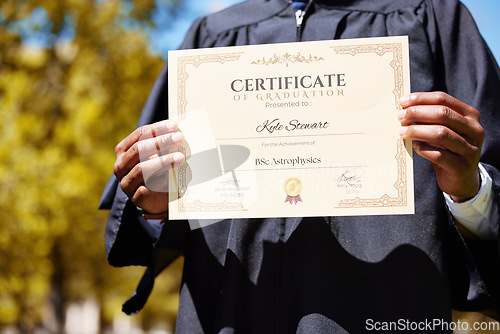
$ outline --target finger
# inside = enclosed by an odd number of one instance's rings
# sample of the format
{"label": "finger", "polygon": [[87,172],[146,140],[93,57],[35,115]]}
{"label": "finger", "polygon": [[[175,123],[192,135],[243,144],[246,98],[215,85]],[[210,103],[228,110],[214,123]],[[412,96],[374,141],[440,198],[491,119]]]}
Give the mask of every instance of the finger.
{"label": "finger", "polygon": [[453,131],[467,138],[471,138],[474,142],[476,139],[476,131],[475,126],[471,120],[458,113],[446,106],[433,105],[429,106],[425,105],[426,106],[413,106],[401,111],[398,116],[403,126],[408,126],[412,124],[431,124],[442,125],[449,128]]}
{"label": "finger", "polygon": [[[141,140],[137,143],[140,159],[142,161],[149,159],[151,156],[156,155],[160,156],[165,155],[172,152],[170,151],[175,148],[184,141],[184,137],[183,133],[179,132],[175,132],[173,133],[165,134],[157,137],[144,140]],[[127,153],[124,154],[127,155]]]}
{"label": "finger", "polygon": [[146,161],[143,163],[141,163],[142,167],[142,172],[144,180],[145,185],[149,190],[157,192],[169,192],[168,186],[169,170],[184,163],[186,157],[181,153],[177,152],[165,156],[161,156],[157,158]]}
{"label": "finger", "polygon": [[[413,149],[421,156],[431,162],[435,167],[437,166],[441,170],[450,172],[457,177],[463,177],[467,178],[467,173],[476,169],[471,167],[471,165],[466,162],[462,157],[458,156],[447,150],[436,147],[423,142],[413,141]],[[459,187],[459,182],[453,182],[448,186],[455,187]],[[446,192],[450,193],[454,192],[446,188]],[[475,166],[477,167],[477,162]]]}
{"label": "finger", "polygon": [[117,145],[115,149],[115,154],[118,158],[118,155],[122,154],[128,150],[136,143],[141,139],[141,140],[152,138],[169,133],[178,131],[178,122],[171,120],[166,120],[155,123],[143,126],[138,128],[134,131]]}
{"label": "finger", "polygon": [[147,189],[144,185],[140,185],[136,190],[132,196],[129,196],[133,204],[141,208],[145,206],[146,205],[143,204],[148,202],[148,198],[151,193],[151,190]]}
{"label": "finger", "polygon": [[[182,153],[177,152],[175,153],[155,158],[137,164],[120,180],[120,186],[124,192],[130,198],[132,198],[140,186],[147,186],[150,190],[157,191],[158,187],[155,184],[155,180],[167,179],[169,169],[173,167],[180,166],[186,160]],[[161,189],[165,189],[162,185]]]}
{"label": "finger", "polygon": [[435,147],[445,149],[455,154],[460,156],[464,159],[469,159],[470,156],[475,158],[479,151],[479,150],[476,146],[472,145],[459,135],[448,128],[440,125],[417,125],[403,126],[400,131],[402,138],[423,142]]}
{"label": "finger", "polygon": [[[166,208],[168,211],[168,193],[165,193],[166,197],[159,198],[157,193],[155,194],[150,190],[143,185],[141,185],[134,194],[131,198],[132,203],[138,207],[145,208],[151,208],[152,212],[165,212]],[[157,211],[158,208],[161,211]],[[160,206],[161,208],[157,207]]]}
{"label": "finger", "polygon": [[404,96],[400,98],[400,104],[403,108],[407,108],[412,106],[421,105],[440,105],[445,106],[455,111],[464,116],[469,117],[473,117],[479,119],[479,114],[476,109],[461,101],[443,92],[420,92],[418,93],[412,93],[408,95]]}
{"label": "finger", "polygon": [[178,145],[184,141],[184,135],[180,132],[175,132],[162,135],[161,136],[137,141],[125,152],[117,155],[116,162],[114,166],[114,173],[119,180],[124,176],[137,164],[141,161],[147,160],[150,157],[155,154],[160,155],[165,155]]}

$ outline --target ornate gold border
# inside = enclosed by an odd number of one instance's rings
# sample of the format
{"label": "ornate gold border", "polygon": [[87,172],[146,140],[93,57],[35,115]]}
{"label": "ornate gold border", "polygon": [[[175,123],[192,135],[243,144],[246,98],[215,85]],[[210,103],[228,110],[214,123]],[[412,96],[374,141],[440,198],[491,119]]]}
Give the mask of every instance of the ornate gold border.
{"label": "ornate gold border", "polygon": [[178,58],[177,71],[177,104],[178,120],[183,120],[185,116],[185,108],[188,103],[186,97],[185,86],[186,82],[189,77],[186,67],[190,65],[197,67],[204,63],[212,63],[217,62],[223,64],[226,62],[239,60],[242,53],[241,52],[237,53],[217,54],[209,55],[184,56]]}
{"label": "ornate gold border", "polygon": [[[405,145],[403,140],[399,139],[397,145],[397,153],[395,157],[397,161],[398,177],[394,185],[398,192],[397,197],[391,197],[385,194],[379,198],[368,199],[364,199],[357,197],[353,199],[341,200],[337,206],[341,208],[383,207],[395,207],[407,205],[407,181]],[[387,53],[393,53],[393,58],[389,65],[394,69],[395,88],[393,92],[395,96],[395,103],[396,109],[400,110],[399,100],[403,93],[404,84],[403,77],[403,64],[402,43],[389,43],[387,44],[359,45],[336,47],[332,47],[337,54],[349,54],[353,56],[362,53],[374,53],[381,56]]]}
{"label": "ornate gold border", "polygon": [[398,192],[397,197],[391,197],[386,194],[382,195],[380,198],[364,199],[357,197],[353,199],[341,200],[338,205],[339,208],[351,208],[374,207],[390,207],[407,206],[407,201],[406,162],[406,151],[403,140],[399,138],[397,146],[397,153],[395,156],[397,163],[398,177],[394,185]]}
{"label": "ornate gold border", "polygon": [[[397,153],[395,156],[398,166],[398,178],[394,185],[398,192],[398,197],[391,197],[385,194],[379,198],[369,199],[362,199],[358,197],[354,199],[342,200],[338,203],[339,208],[384,207],[407,206],[406,158],[404,141],[400,139],[397,144]],[[395,96],[395,107],[400,110],[399,100],[403,93],[403,77],[402,44],[395,43],[393,44],[357,45],[337,47],[332,47],[337,54],[350,54],[353,56],[360,53],[375,53],[380,56],[389,53],[393,53],[393,58],[389,65],[394,69],[395,87],[393,92]],[[177,105],[178,119],[182,121],[185,117],[187,101],[185,90],[185,84],[189,76],[186,69],[187,65],[193,65],[197,67],[204,63],[235,61],[239,59],[242,53],[229,53],[227,54],[203,55],[179,57],[177,68],[178,72],[177,81],[178,85],[177,94],[178,101]],[[187,192],[187,165],[183,165],[178,168],[178,185],[179,193],[178,206],[179,212],[230,211],[241,211],[245,209],[241,203],[224,201],[221,203],[204,203],[197,199],[194,203],[186,203],[184,197]],[[182,147],[181,151],[185,151]]]}
{"label": "ornate gold border", "polygon": [[258,59],[251,62],[252,65],[266,65],[264,66],[279,64],[285,64],[287,68],[290,63],[308,63],[322,61],[325,59],[317,56],[312,56],[310,53],[308,59],[299,52],[295,55],[290,54],[287,52],[284,54],[279,56],[275,53],[272,58],[271,56],[267,61],[265,57],[262,57],[262,59]]}
{"label": "ornate gold border", "polygon": [[[239,53],[215,54],[207,55],[185,56],[178,58],[177,71],[177,112],[179,121],[185,119],[186,107],[188,103],[186,98],[185,85],[189,75],[186,69],[188,65],[192,65],[198,68],[201,64],[208,63],[222,63],[239,60],[242,53]],[[238,202],[230,202],[224,201],[220,203],[204,203],[198,199],[192,203],[186,203],[185,196],[188,191],[187,173],[188,165],[183,163],[178,169],[178,212],[196,212],[219,211],[243,211],[245,210],[242,204]],[[180,151],[186,155],[186,149],[180,146]]]}

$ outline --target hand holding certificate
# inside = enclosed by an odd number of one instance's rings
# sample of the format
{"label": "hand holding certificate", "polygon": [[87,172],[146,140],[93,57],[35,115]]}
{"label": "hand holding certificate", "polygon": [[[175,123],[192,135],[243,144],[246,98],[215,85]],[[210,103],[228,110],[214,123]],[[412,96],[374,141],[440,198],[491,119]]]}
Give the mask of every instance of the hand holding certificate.
{"label": "hand holding certificate", "polygon": [[168,209],[168,168],[181,165],[184,161],[184,155],[176,152],[175,148],[184,141],[184,135],[179,131],[177,122],[167,120],[138,128],[118,144],[115,149],[116,161],[113,170],[116,177],[120,182],[120,186],[126,195],[131,199],[133,204],[151,214],[165,213]]}
{"label": "hand holding certificate", "polygon": [[413,213],[413,178],[411,145],[402,140],[399,133],[400,124],[397,118],[400,97],[409,93],[409,66],[407,37],[388,37],[382,38],[281,44],[177,51],[169,53],[169,117],[177,122],[186,139],[186,143],[178,148],[187,158],[187,162],[170,171],[169,219],[191,219],[396,214]]}

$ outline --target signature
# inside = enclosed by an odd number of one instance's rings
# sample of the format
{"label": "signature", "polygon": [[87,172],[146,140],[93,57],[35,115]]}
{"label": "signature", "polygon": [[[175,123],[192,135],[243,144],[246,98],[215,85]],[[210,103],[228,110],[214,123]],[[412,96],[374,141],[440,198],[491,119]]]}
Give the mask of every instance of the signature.
{"label": "signature", "polygon": [[339,182],[344,182],[351,186],[361,183],[362,169],[358,168],[351,168],[353,169],[348,169],[339,176],[337,180]]}
{"label": "signature", "polygon": [[240,180],[237,179],[232,177],[229,177],[227,180],[220,182],[222,186],[234,186],[238,187],[240,185],[238,185]]}

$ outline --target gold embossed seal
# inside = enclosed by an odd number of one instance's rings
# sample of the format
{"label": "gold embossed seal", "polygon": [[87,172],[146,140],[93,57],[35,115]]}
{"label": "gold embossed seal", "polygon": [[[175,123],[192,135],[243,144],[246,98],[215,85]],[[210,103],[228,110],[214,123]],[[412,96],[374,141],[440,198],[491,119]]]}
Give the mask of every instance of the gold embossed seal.
{"label": "gold embossed seal", "polygon": [[301,203],[302,201],[300,194],[302,191],[303,187],[302,183],[300,179],[296,177],[290,177],[285,181],[284,186],[284,190],[287,195],[285,202],[289,202],[291,204],[295,204],[300,201]]}

